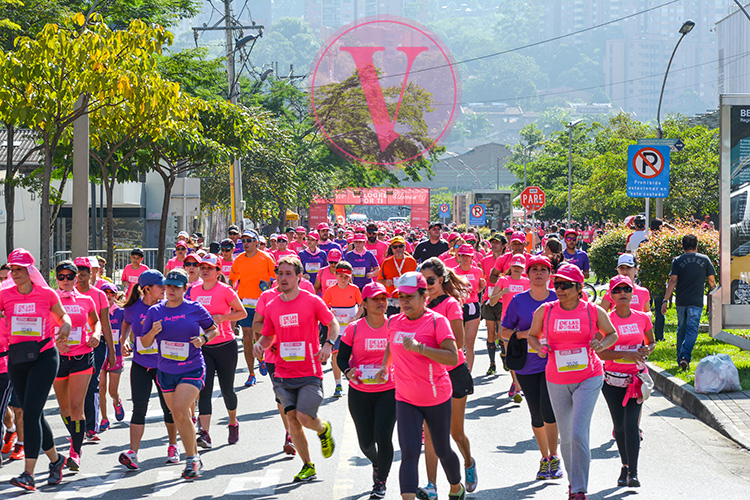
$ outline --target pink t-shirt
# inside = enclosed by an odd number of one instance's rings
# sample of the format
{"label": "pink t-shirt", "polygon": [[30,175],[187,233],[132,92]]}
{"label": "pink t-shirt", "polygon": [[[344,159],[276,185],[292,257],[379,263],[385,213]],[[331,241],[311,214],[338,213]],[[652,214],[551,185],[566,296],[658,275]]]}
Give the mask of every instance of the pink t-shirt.
{"label": "pink t-shirt", "polygon": [[277,263],[284,257],[289,255],[293,256],[297,256],[298,254],[287,247],[287,250],[281,251],[282,250],[277,250],[273,252],[273,257]]}
{"label": "pink t-shirt", "polygon": [[473,303],[479,301],[479,291],[480,281],[483,277],[483,273],[481,269],[473,265],[468,271],[463,270],[459,265],[453,269],[455,273],[466,278],[471,285],[471,295],[466,299],[466,303]]}
{"label": "pink t-shirt", "polygon": [[[265,322],[265,309],[268,303],[280,295],[281,292],[277,288],[273,288],[262,293],[258,300],[258,302],[255,311],[255,317],[263,317]],[[267,363],[275,364],[278,357],[278,342],[276,341],[270,348],[265,351],[264,360]]]}
{"label": "pink t-shirt", "polygon": [[70,318],[72,326],[68,338],[67,344],[70,348],[69,352],[62,354],[68,356],[79,356],[90,352],[94,349],[86,345],[93,334],[90,328],[88,320],[89,313],[93,311],[98,314],[94,300],[90,297],[81,293],[76,290],[71,294],[66,294],[58,290],[58,294],[63,308]]}
{"label": "pink t-shirt", "polygon": [[[447,298],[443,300],[438,304],[430,309],[431,310],[445,317],[448,321],[459,320],[463,321],[463,309],[461,303],[451,296],[447,296]],[[463,348],[458,348],[458,361],[454,368],[462,365],[465,361],[465,356]]]}
{"label": "pink t-shirt", "polygon": [[[9,341],[9,332],[5,321],[0,320],[0,354],[8,351]],[[2,356],[0,359],[0,374],[4,374],[8,372],[8,360],[7,356]]]}
{"label": "pink t-shirt", "polygon": [[510,292],[503,295],[501,299],[502,307],[501,321],[504,318],[508,305],[513,297],[517,294],[530,289],[530,280],[525,277],[516,280],[508,276],[499,278],[497,285],[500,289],[509,288]]}
{"label": "pink t-shirt", "polygon": [[169,271],[176,268],[180,268],[184,267],[184,261],[179,261],[177,257],[172,257],[174,258],[169,259],[166,265],[166,271]]}
{"label": "pink t-shirt", "polygon": [[[313,294],[317,294],[313,284],[306,278],[302,277],[299,284],[299,288]],[[274,281],[273,285],[273,289],[276,289],[278,285],[278,281]]]}
{"label": "pink t-shirt", "polygon": [[231,270],[233,261],[232,260],[228,261],[221,258],[219,261],[221,268],[222,273],[228,280]]}
{"label": "pink t-shirt", "polygon": [[295,240],[288,243],[287,249],[297,254],[306,248],[306,246],[303,242],[299,242]]}
{"label": "pink t-shirt", "polygon": [[77,291],[82,294],[90,297],[94,302],[97,313],[98,313],[103,309],[109,310],[110,306],[106,295],[103,291],[95,287],[91,287],[88,291],[84,292]]}
{"label": "pink t-shirt", "polygon": [[443,254],[447,256],[443,259],[441,257],[441,261],[442,259],[446,267],[454,269],[458,267],[458,263],[456,257],[452,256],[449,254]]}
{"label": "pink t-shirt", "polygon": [[133,270],[132,265],[127,265],[124,269],[122,273],[122,281],[127,283],[127,289],[125,290],[126,296],[127,296],[134,285],[138,283],[139,276],[145,271],[149,269],[147,265],[141,264],[137,270]]}
{"label": "pink t-shirt", "polygon": [[330,271],[330,267],[325,267],[318,273],[317,278],[320,282],[320,292],[321,296],[324,295],[327,289],[333,286],[336,286],[338,282],[335,274]]}
{"label": "pink t-shirt", "polygon": [[443,341],[448,339],[455,340],[447,318],[428,309],[418,320],[409,320],[403,313],[390,317],[387,324],[390,351],[396,386],[396,399],[417,406],[432,406],[441,404],[450,399],[452,394],[452,384],[448,371],[448,366],[435,362],[426,357],[414,352],[406,351],[403,346],[403,338],[409,337],[432,348],[438,348]]}
{"label": "pink t-shirt", "polygon": [[358,368],[361,372],[362,384],[351,384],[354,388],[363,392],[380,392],[395,389],[392,364],[389,368],[388,380],[384,383],[376,382],[375,375],[381,368],[385,351],[388,344],[388,329],[386,325],[377,329],[372,328],[367,322],[365,317],[348,325],[344,331],[340,341],[352,347],[352,353],[349,364],[352,368]]}
{"label": "pink t-shirt", "polygon": [[[634,288],[630,304],[633,311],[651,312],[650,301],[650,294],[649,290],[639,285],[635,285]],[[614,309],[614,302],[609,291],[604,294],[603,300],[606,299],[610,304],[609,310]]]}
{"label": "pink t-shirt", "polygon": [[[202,284],[191,288],[190,293],[190,299],[202,305],[212,315],[224,315],[230,313],[233,309],[229,306],[235,300],[239,301],[237,294],[229,285],[219,282],[217,282],[211,289],[205,290]],[[231,326],[231,321],[225,321],[218,325],[218,334],[206,345],[214,345],[224,343],[235,339]]]}
{"label": "pink t-shirt", "polygon": [[[494,268],[500,270],[502,274],[509,270],[511,260],[514,255],[510,252],[506,252],[497,259],[495,263]],[[521,255],[523,255],[527,262],[531,255],[525,252]],[[525,274],[525,268],[524,270],[524,276]]]}
{"label": "pink t-shirt", "polygon": [[[631,315],[627,318],[620,318],[615,311],[610,312],[608,315],[613,324],[618,335],[618,341],[609,349],[615,351],[635,351],[646,342],[645,332],[653,328],[652,322],[648,315],[640,311],[631,310]],[[637,373],[639,369],[635,361],[623,359],[614,360],[604,360],[604,369],[611,372],[615,372],[633,374]]]}
{"label": "pink t-shirt", "polygon": [[578,306],[572,311],[562,310],[559,301],[544,304],[543,325],[543,334],[547,339],[549,350],[546,368],[546,377],[549,382],[557,384],[572,384],[579,383],[589,378],[603,375],[602,361],[589,345],[597,332],[597,307],[580,299]]}
{"label": "pink t-shirt", "polygon": [[491,252],[490,254],[482,259],[480,263],[480,266],[484,273],[486,284],[485,301],[488,301],[491,296],[495,286],[490,284],[490,277],[496,261],[497,260]]}
{"label": "pink t-shirt", "polygon": [[296,378],[314,376],[323,379],[322,365],[317,355],[320,349],[318,323],[327,325],[334,319],[333,315],[321,298],[301,289],[298,296],[290,301],[285,301],[279,296],[266,305],[264,317],[264,324],[262,332],[263,336],[276,336],[279,348],[279,355],[276,361],[275,375],[280,378]]}
{"label": "pink t-shirt", "polygon": [[378,265],[382,267],[383,263],[387,257],[388,249],[389,245],[383,241],[377,240],[375,244],[370,244],[368,240],[365,245],[365,248],[371,252],[372,252],[378,262]]}
{"label": "pink t-shirt", "polygon": [[5,322],[6,331],[0,330],[0,334],[8,335],[10,345],[27,341],[41,341],[47,338],[52,338],[41,348],[42,352],[55,347],[53,328],[57,325],[50,312],[52,307],[59,302],[59,296],[51,289],[34,286],[31,292],[26,295],[19,293],[16,286],[0,291],[0,308],[5,316],[1,321]]}

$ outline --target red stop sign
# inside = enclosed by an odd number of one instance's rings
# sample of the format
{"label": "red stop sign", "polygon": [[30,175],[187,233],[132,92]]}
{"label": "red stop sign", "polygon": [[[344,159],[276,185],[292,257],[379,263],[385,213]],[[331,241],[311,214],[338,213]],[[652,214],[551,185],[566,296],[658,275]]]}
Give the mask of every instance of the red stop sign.
{"label": "red stop sign", "polygon": [[520,198],[521,205],[528,211],[539,211],[545,204],[546,200],[544,191],[540,188],[535,186],[529,186],[521,193]]}

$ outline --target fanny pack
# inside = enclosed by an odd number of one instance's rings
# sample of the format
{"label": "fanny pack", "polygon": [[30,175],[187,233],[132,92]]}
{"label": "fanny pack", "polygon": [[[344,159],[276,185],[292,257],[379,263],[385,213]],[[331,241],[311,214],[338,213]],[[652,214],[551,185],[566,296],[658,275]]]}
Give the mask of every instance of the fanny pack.
{"label": "fanny pack", "polygon": [[42,347],[43,347],[52,339],[49,337],[41,341],[28,341],[12,344],[10,344],[7,353],[9,359],[9,363],[13,365],[36,361],[38,358]]}
{"label": "fanny pack", "polygon": [[604,375],[604,379],[607,384],[611,386],[616,387],[627,388],[632,382],[633,378],[631,374],[622,373],[618,372],[613,372],[605,371]]}

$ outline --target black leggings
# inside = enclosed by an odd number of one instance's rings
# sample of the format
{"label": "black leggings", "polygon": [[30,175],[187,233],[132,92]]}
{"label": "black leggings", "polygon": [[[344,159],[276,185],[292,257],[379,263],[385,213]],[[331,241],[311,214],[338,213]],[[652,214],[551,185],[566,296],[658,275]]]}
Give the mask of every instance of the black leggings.
{"label": "black leggings", "polygon": [[36,361],[17,364],[9,364],[9,375],[11,383],[23,409],[24,437],[24,447],[26,459],[38,459],[40,448],[46,452],[54,447],[54,439],[52,431],[43,414],[43,410],[59,368],[59,355],[56,348],[52,348],[40,353]]}
{"label": "black leggings", "polygon": [[99,378],[102,367],[107,358],[108,350],[106,343],[102,340],[98,346],[93,350],[94,356],[94,371],[90,379],[84,404],[84,408],[86,427],[86,431],[96,431],[98,420],[100,416],[100,411],[99,400],[100,396],[99,391]]}
{"label": "black leggings", "polygon": [[214,373],[218,376],[219,384],[227,411],[233,411],[237,409],[237,398],[234,388],[234,380],[238,359],[238,350],[236,341],[234,339],[224,343],[213,345],[203,345],[202,350],[206,367],[206,378],[204,388],[200,391],[199,404],[199,415],[212,415],[212,398],[214,382]]}
{"label": "black leggings", "polygon": [[[6,409],[12,393],[12,387],[10,383],[9,375],[6,373],[2,373],[0,376],[0,418],[4,418]],[[0,428],[2,425],[0,422]]]}
{"label": "black leggings", "polygon": [[172,415],[164,399],[163,394],[156,380],[157,368],[146,368],[136,362],[131,363],[130,378],[133,410],[130,424],[145,425],[145,419],[153,386],[156,386],[157,392],[164,415],[164,422],[170,424],[174,422]]}
{"label": "black leggings", "polygon": [[450,447],[450,437],[452,406],[452,399],[449,398],[445,403],[428,407],[418,407],[402,401],[397,401],[396,406],[398,425],[398,435],[401,452],[401,462],[399,474],[400,490],[402,494],[406,493],[417,494],[419,475],[418,468],[422,445],[422,427],[425,422],[432,438],[433,448],[444,470],[450,485],[460,484],[461,480],[460,462],[457,455]]}
{"label": "black leggings", "polygon": [[348,397],[348,407],[356,428],[360,448],[364,454],[377,468],[378,479],[385,482],[388,477],[394,457],[393,432],[396,420],[396,412],[395,389],[379,392],[366,392],[358,390],[350,385]]}
{"label": "black leggings", "polygon": [[626,406],[622,405],[627,389],[625,388],[611,386],[605,382],[602,387],[602,392],[610,411],[614,427],[614,434],[623,465],[628,465],[630,475],[637,475],[640,445],[639,422],[642,406],[635,398],[630,398]]}
{"label": "black leggings", "polygon": [[532,428],[539,428],[543,427],[545,423],[551,424],[556,423],[554,412],[551,404],[547,387],[545,370],[538,373],[525,375],[516,373],[516,377],[524,393],[525,397],[531,416]]}

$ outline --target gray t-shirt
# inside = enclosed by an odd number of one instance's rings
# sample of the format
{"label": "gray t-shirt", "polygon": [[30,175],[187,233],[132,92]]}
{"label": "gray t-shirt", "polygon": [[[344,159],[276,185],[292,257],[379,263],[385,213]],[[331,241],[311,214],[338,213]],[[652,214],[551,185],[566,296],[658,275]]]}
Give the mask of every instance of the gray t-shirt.
{"label": "gray t-shirt", "polygon": [[677,276],[677,284],[675,289],[676,299],[675,306],[694,306],[703,307],[703,301],[706,278],[716,274],[714,267],[709,259],[706,255],[699,253],[686,253],[673,260],[670,275]]}

